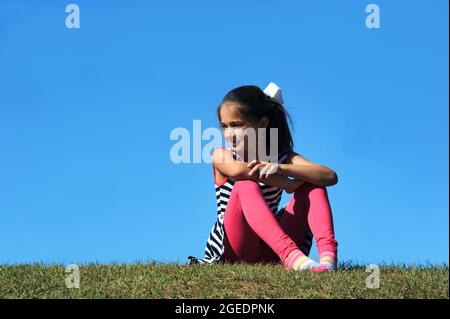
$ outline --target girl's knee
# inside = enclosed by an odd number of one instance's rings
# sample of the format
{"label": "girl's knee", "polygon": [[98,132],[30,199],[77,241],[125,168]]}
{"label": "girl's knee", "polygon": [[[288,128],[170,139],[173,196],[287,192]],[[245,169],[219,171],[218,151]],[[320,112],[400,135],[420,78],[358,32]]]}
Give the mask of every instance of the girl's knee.
{"label": "girl's knee", "polygon": [[300,198],[304,196],[309,196],[307,195],[319,193],[326,194],[326,187],[314,184],[307,182],[303,184],[295,190],[294,195],[295,198]]}

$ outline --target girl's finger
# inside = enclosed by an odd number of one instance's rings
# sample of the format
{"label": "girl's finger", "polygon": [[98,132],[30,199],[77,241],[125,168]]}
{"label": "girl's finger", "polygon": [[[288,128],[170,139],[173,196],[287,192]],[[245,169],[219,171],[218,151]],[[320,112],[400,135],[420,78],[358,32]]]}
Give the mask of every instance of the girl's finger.
{"label": "girl's finger", "polygon": [[[266,172],[267,172],[270,167],[271,166],[265,165],[260,171],[260,177],[261,179]],[[267,178],[267,175],[266,176]]]}
{"label": "girl's finger", "polygon": [[275,165],[273,164],[268,164],[270,165],[266,165],[266,169],[264,170],[264,174],[266,174],[265,178],[266,177],[267,178],[276,171]]}
{"label": "girl's finger", "polygon": [[258,161],[255,159],[256,160],[252,160],[247,166],[249,167],[247,168],[251,168],[256,164],[260,162]]}
{"label": "girl's finger", "polygon": [[276,173],[277,169],[278,169],[277,164],[274,164],[270,165],[269,170],[268,168],[266,175],[267,173],[267,177],[268,175]]}
{"label": "girl's finger", "polygon": [[270,167],[269,165],[268,169],[265,170],[265,178],[268,178],[270,174]]}
{"label": "girl's finger", "polygon": [[265,164],[257,163],[259,164],[257,164],[253,167],[249,173],[250,176],[253,175],[253,174],[256,170],[261,169],[259,168]]}
{"label": "girl's finger", "polygon": [[257,166],[255,166],[252,168],[251,169],[249,173],[250,176],[253,175],[253,174],[257,168]]}

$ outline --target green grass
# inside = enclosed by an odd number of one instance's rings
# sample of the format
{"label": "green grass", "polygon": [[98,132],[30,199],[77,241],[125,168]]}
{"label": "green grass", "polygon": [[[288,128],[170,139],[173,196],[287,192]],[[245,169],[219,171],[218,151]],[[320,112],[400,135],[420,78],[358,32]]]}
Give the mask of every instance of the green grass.
{"label": "green grass", "polygon": [[135,264],[114,264],[108,265],[92,264],[80,265],[80,289],[67,289],[65,282],[66,274],[64,265],[27,264],[23,265],[0,265],[0,298],[253,298],[449,298],[449,270],[447,265],[442,266],[418,267],[384,266],[380,267],[380,288],[370,289],[366,287],[366,279],[369,274],[364,267],[346,267],[334,273],[320,273],[287,271],[280,265],[221,264],[217,265],[187,265],[148,263],[137,263]]}

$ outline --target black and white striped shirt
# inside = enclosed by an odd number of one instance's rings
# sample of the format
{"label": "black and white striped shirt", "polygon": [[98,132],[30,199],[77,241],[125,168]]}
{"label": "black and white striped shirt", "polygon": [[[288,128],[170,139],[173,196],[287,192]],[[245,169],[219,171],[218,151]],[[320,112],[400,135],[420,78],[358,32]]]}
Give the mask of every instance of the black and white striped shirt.
{"label": "black and white striped shirt", "polygon": [[[212,228],[211,229],[205,248],[205,257],[202,259],[198,259],[193,256],[189,256],[190,263],[212,264],[221,261],[224,251],[224,226],[223,221],[226,208],[234,185],[236,181],[232,177],[227,177],[219,185],[214,178],[217,204],[217,219]],[[278,222],[284,210],[286,204],[282,209],[278,210],[278,206],[281,199],[283,189],[273,186],[260,183],[259,184],[261,192],[265,200]],[[307,255],[310,250],[312,239],[312,234],[310,233],[301,248]],[[289,153],[285,153],[278,156],[278,163],[284,163],[288,157]],[[238,155],[235,151],[232,151],[234,159],[240,159]]]}

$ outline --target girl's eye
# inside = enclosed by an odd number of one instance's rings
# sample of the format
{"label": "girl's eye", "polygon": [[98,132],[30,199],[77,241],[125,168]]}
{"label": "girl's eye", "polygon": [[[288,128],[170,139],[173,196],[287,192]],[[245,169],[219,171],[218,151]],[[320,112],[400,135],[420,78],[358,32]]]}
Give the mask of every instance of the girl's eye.
{"label": "girl's eye", "polygon": [[[229,126],[234,128],[237,127],[241,127],[244,125],[242,124],[233,124],[231,125]],[[221,126],[222,129],[226,129],[228,127],[226,126]]]}

